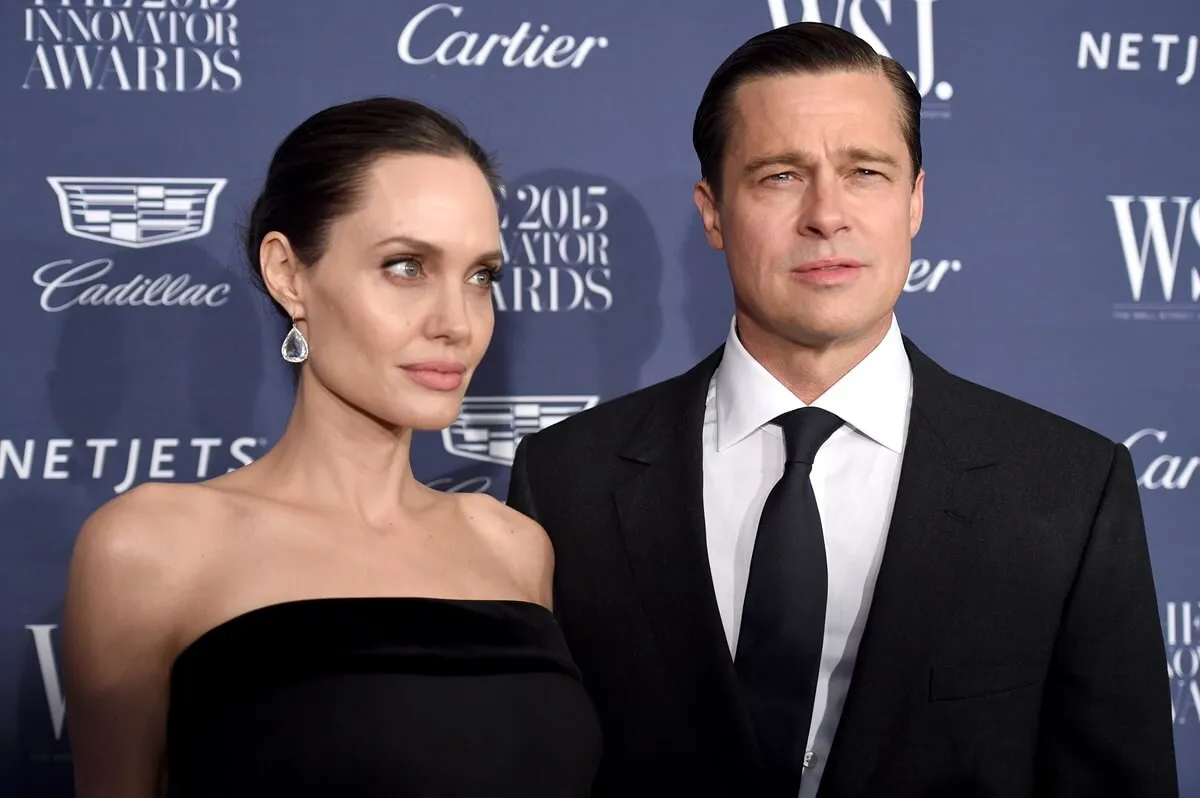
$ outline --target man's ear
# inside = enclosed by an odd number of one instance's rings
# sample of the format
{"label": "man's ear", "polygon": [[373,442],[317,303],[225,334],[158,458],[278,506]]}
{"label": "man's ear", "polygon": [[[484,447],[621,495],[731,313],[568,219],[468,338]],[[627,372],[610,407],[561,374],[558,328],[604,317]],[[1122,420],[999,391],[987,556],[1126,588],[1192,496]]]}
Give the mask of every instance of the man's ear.
{"label": "man's ear", "polygon": [[923,195],[923,187],[925,175],[924,169],[921,169],[915,178],[913,190],[910,199],[910,236],[915,237],[920,229],[923,218],[923,208],[924,204]]}
{"label": "man's ear", "polygon": [[712,186],[705,180],[701,180],[694,186],[694,202],[699,212],[704,229],[706,238],[710,246],[717,250],[723,250],[724,246],[717,195]]}

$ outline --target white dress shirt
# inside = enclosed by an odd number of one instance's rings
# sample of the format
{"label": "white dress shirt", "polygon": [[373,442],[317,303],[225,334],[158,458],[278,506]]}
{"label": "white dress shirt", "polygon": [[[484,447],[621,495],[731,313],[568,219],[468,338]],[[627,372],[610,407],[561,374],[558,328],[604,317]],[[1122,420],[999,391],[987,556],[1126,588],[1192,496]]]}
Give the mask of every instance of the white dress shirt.
{"label": "white dress shirt", "polygon": [[[882,555],[895,497],[910,413],[912,376],[897,321],[893,315],[889,333],[869,355],[812,404],[836,414],[846,423],[823,444],[814,461],[810,478],[822,519],[829,574],[824,644],[808,742],[810,764],[803,776],[799,798],[814,798],[846,696]],[[709,386],[703,426],[704,503],[708,552],[716,599],[732,656],[736,651],[738,631],[759,519],[766,497],[783,473],[785,451],[781,429],[770,421],[783,413],[806,406],[747,352],[738,338],[735,322],[731,324],[722,360]]]}

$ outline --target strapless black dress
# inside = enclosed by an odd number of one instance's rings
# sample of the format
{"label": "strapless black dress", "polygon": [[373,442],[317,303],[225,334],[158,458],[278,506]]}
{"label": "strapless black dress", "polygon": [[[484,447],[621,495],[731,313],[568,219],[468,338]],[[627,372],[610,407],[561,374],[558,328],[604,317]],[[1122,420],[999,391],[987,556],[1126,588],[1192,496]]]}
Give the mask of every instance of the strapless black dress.
{"label": "strapless black dress", "polygon": [[286,602],[251,611],[209,630],[177,656],[171,673],[167,747],[170,796],[187,798],[587,798],[603,747],[599,723],[552,613],[534,603],[413,598],[323,598]]}

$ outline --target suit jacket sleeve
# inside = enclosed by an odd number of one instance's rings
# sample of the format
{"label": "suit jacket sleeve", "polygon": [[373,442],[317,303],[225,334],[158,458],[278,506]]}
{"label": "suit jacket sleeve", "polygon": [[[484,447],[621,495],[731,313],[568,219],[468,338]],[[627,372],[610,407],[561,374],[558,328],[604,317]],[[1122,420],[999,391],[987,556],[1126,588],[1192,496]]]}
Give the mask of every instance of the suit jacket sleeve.
{"label": "suit jacket sleeve", "polygon": [[1140,500],[1130,452],[1118,444],[1074,584],[1068,597],[1046,685],[1038,748],[1037,795],[1052,798],[1116,796],[1147,798],[1178,798],[1178,789],[1166,658]]}
{"label": "suit jacket sleeve", "polygon": [[532,434],[524,437],[518,445],[514,455],[514,459],[510,474],[510,479],[506,501],[509,507],[540,523],[535,506],[528,473],[529,450],[532,443]]}

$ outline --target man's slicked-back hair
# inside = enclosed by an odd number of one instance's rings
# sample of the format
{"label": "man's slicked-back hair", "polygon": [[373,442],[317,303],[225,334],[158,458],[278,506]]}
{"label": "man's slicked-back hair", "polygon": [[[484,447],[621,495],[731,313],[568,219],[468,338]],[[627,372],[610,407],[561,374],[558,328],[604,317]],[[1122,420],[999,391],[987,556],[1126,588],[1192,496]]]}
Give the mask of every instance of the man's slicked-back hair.
{"label": "man's slicked-back hair", "polygon": [[812,22],[800,22],[763,32],[748,40],[727,57],[712,75],[697,109],[693,127],[693,144],[700,163],[701,175],[718,197],[721,189],[721,170],[729,136],[734,96],[738,87],[749,80],[802,73],[815,74],[835,72],[875,72],[884,74],[891,82],[897,96],[901,128],[912,163],[914,181],[922,166],[920,131],[921,95],[906,70],[894,59],[880,55],[864,40],[836,26]]}

